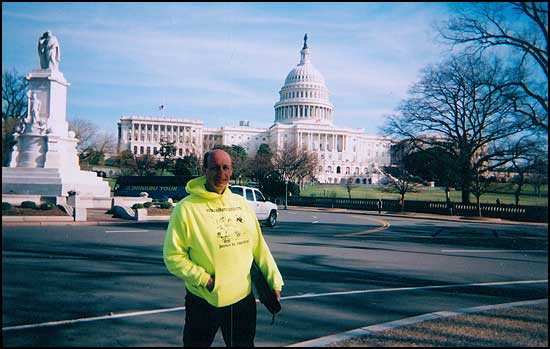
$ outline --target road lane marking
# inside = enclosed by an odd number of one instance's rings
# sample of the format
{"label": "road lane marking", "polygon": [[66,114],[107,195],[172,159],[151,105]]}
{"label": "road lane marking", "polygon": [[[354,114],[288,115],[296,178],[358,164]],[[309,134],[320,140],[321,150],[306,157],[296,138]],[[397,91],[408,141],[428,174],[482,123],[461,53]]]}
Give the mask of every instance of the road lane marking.
{"label": "road lane marking", "polygon": [[138,316],[152,314],[167,312],[177,311],[186,309],[183,307],[176,307],[178,308],[161,309],[157,310],[143,311],[124,313],[115,314],[113,313],[105,316],[101,316],[86,318],[48,322],[43,323],[26,325],[6,327],[1,329],[3,332],[13,330],[17,330],[34,328],[41,327],[46,327],[62,325],[85,322],[95,321],[109,319]]}
{"label": "road lane marking", "polygon": [[134,229],[132,230],[108,230],[104,232],[107,233],[125,233],[142,232],[147,232],[150,230],[146,230]]}
{"label": "road lane marking", "polygon": [[444,253],[528,253],[526,252],[533,253],[546,253],[549,251],[545,250],[480,250],[454,249],[450,249],[448,250],[440,250]]}
{"label": "road lane marking", "polygon": [[[281,300],[287,300],[305,298],[314,298],[330,296],[338,296],[356,294],[360,294],[386,292],[418,290],[437,289],[465,287],[477,286],[481,287],[486,286],[494,286],[541,283],[548,282],[547,278],[546,280],[534,280],[516,281],[502,282],[480,283],[445,285],[410,287],[397,288],[379,289],[374,289],[347,291],[324,293],[317,294],[309,293],[292,296],[281,297]],[[116,314],[112,313],[109,315],[86,318],[48,322],[43,323],[3,327],[2,332],[17,330],[45,327],[57,326],[76,323],[104,320],[128,317],[154,314],[178,311],[185,310],[185,306],[172,308],[124,313]]]}
{"label": "road lane marking", "polygon": [[382,225],[383,226],[375,228],[369,230],[353,233],[339,234],[333,235],[336,237],[346,237],[361,236],[377,232],[382,231],[389,228],[390,227],[390,223],[386,221],[380,219],[360,216],[360,218],[361,218],[374,221]]}
{"label": "road lane marking", "polygon": [[282,297],[282,299],[314,298],[321,297],[329,296],[348,295],[353,294],[374,293],[383,292],[406,291],[449,288],[479,286],[479,287],[488,286],[500,286],[505,285],[520,284],[541,283],[548,282],[547,278],[546,280],[536,280],[518,281],[504,282],[482,283],[461,284],[447,285],[424,286],[414,287],[393,288],[383,289],[369,289],[365,290],[345,291],[326,293],[317,294],[311,295],[298,295],[294,296]]}

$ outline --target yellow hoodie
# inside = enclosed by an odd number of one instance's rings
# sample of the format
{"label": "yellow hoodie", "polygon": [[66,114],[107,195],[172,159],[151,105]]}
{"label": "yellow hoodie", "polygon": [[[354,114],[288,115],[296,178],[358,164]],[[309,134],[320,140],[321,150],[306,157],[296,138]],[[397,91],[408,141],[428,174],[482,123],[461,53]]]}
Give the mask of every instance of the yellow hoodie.
{"label": "yellow hoodie", "polygon": [[[236,303],[251,293],[250,267],[253,259],[255,260],[273,289],[281,291],[283,284],[282,277],[263,237],[254,211],[244,198],[231,192],[227,187],[222,195],[205,189],[206,180],[204,176],[189,181],[186,188],[189,195],[176,205],[170,218],[163,249],[164,262],[169,272],[183,280],[187,289],[192,293],[204,299],[213,306],[221,307]],[[211,275],[215,277],[214,289],[210,291],[205,287]]]}

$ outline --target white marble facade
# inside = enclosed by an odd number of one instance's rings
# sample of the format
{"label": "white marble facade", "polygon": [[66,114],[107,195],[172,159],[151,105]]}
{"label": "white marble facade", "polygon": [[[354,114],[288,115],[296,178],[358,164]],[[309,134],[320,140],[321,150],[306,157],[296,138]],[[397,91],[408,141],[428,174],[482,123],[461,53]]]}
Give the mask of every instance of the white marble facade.
{"label": "white marble facade", "polygon": [[[316,177],[321,183],[342,183],[350,178],[356,183],[367,184],[376,184],[383,176],[378,168],[390,164],[390,155],[391,139],[384,137],[367,135],[362,128],[348,128],[334,126],[335,109],[329,98],[330,94],[322,74],[313,66],[306,36],[302,48],[298,65],[289,72],[279,93],[279,99],[274,106],[275,116],[273,125],[267,129],[249,127],[247,122],[241,122],[241,126],[227,126],[219,128],[204,128],[202,121],[185,119],[136,116],[123,116],[118,123],[119,131],[119,150],[127,149],[138,155],[149,153],[154,155],[154,149],[159,147],[160,127],[164,127],[164,136],[177,140],[177,157],[192,153],[199,156],[216,145],[239,145],[246,149],[250,156],[254,156],[262,143],[268,143],[271,149],[281,149],[286,144],[298,143],[303,149],[317,153],[320,161]],[[203,136],[192,144],[187,142],[189,136]],[[155,139],[155,129],[159,131]]]}

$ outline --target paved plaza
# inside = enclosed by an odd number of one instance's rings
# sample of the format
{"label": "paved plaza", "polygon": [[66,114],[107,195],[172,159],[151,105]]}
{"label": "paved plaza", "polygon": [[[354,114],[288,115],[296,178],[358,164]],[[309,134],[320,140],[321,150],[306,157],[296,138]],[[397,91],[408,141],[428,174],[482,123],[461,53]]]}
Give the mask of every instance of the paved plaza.
{"label": "paved plaza", "polygon": [[[283,311],[272,326],[269,315],[262,305],[258,306],[257,346],[286,346],[348,332],[356,329],[408,319],[426,314],[500,304],[547,299],[547,226],[539,224],[509,224],[505,222],[463,222],[399,217],[293,208],[287,211],[282,210],[279,225],[274,228],[263,228],[264,235],[279,265],[285,281],[283,292]],[[86,225],[34,226],[3,225],[3,345],[8,346],[42,345],[67,346],[180,346],[184,317],[184,286],[167,272],[162,261],[162,242],[167,222],[133,223],[117,221]],[[224,345],[219,335],[214,344]]]}

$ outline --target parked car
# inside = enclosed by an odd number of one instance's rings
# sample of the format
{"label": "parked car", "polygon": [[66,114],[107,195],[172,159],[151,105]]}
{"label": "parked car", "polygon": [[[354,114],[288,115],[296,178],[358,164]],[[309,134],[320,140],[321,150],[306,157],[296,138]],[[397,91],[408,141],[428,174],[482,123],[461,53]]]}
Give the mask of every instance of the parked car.
{"label": "parked car", "polygon": [[234,193],[242,196],[247,199],[249,203],[255,211],[257,218],[260,222],[264,222],[268,227],[272,227],[276,225],[277,221],[278,212],[277,205],[271,202],[266,200],[263,194],[256,188],[246,186],[236,185],[231,185],[230,190]]}

